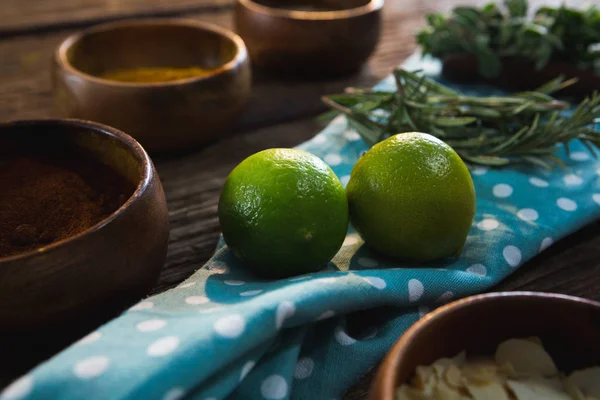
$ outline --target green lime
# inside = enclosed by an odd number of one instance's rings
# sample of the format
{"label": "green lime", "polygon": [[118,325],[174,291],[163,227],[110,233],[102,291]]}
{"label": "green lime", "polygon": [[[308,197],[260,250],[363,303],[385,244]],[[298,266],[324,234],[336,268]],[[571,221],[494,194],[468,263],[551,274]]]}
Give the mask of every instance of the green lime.
{"label": "green lime", "polygon": [[219,206],[219,218],[225,242],[237,257],[256,273],[265,277],[278,278],[315,271],[323,267],[337,252],[343,243],[348,225],[348,206],[343,186],[329,166],[317,157],[307,152],[293,149],[268,149],[255,154],[242,161],[228,176],[220,197]]}
{"label": "green lime", "polygon": [[368,246],[386,255],[410,261],[424,262],[460,254],[465,242],[474,217],[476,205],[475,190],[468,169],[455,151],[441,140],[425,133],[402,133],[391,137],[375,145],[359,159],[353,168],[346,192],[348,198],[351,222]]}

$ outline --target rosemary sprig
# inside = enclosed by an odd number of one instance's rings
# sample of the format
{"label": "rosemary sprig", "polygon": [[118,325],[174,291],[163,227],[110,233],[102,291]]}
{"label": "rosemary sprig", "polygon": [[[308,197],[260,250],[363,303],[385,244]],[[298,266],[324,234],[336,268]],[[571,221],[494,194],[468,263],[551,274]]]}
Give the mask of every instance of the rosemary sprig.
{"label": "rosemary sprig", "polygon": [[574,82],[557,78],[535,91],[518,93],[504,97],[478,97],[461,94],[422,75],[397,68],[394,72],[397,88],[396,92],[387,92],[350,88],[343,94],[328,96],[323,99],[332,109],[345,115],[351,127],[361,135],[367,144],[372,145],[396,133],[417,131],[429,133],[445,141],[467,162],[490,166],[501,166],[517,163],[524,163],[548,168],[563,164],[556,154],[561,143],[568,150],[568,142],[577,138],[596,156],[592,148],[600,148],[600,132],[594,129],[594,125],[600,117],[600,96],[596,93],[579,104],[568,117],[562,112],[570,108],[569,104],[551,97],[551,93]]}

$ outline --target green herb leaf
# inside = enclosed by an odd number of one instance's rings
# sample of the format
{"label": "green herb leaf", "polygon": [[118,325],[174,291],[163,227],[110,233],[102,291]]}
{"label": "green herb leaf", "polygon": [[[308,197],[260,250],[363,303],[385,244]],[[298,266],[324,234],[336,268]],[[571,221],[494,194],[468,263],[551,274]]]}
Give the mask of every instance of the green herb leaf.
{"label": "green herb leaf", "polygon": [[422,47],[423,53],[441,58],[458,53],[467,53],[476,56],[480,75],[487,77],[495,77],[501,72],[501,60],[506,57],[515,57],[530,61],[539,69],[544,67],[552,60],[567,61],[579,67],[600,73],[600,9],[593,5],[583,10],[569,8],[564,5],[556,8],[550,7],[539,8],[532,19],[528,17],[528,5],[526,0],[506,0],[504,4],[506,11],[501,10],[491,3],[480,8],[459,6],[454,9],[450,15],[446,16],[439,13],[430,14],[426,18],[429,26],[417,34],[417,41]]}
{"label": "green herb leaf", "polygon": [[600,145],[600,132],[594,129],[594,125],[600,118],[600,95],[596,94],[580,103],[567,118],[560,112],[570,107],[567,103],[555,99],[547,94],[570,83],[559,79],[553,80],[542,87],[540,92],[525,92],[503,97],[477,97],[465,95],[439,84],[421,74],[399,69],[393,73],[398,86],[397,91],[390,93],[355,89],[347,90],[345,94],[330,96],[323,99],[332,109],[345,115],[353,128],[371,145],[397,133],[416,131],[427,132],[447,142],[466,162],[491,166],[501,166],[522,163],[544,168],[550,168],[563,164],[556,155],[560,144],[568,150],[568,142],[577,138],[596,156],[596,150]]}

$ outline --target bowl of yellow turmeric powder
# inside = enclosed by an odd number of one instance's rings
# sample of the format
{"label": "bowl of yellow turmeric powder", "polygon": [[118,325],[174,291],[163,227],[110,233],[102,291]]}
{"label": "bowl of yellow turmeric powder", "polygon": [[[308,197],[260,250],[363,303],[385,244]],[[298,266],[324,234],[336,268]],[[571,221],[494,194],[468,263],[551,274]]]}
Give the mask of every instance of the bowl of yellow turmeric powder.
{"label": "bowl of yellow turmeric powder", "polygon": [[100,122],[126,132],[138,140],[147,151],[153,153],[190,148],[210,142],[228,131],[241,113],[250,95],[251,81],[250,65],[245,45],[241,38],[229,30],[198,21],[179,19],[137,19],[98,25],[70,36],[59,45],[54,55],[53,84],[56,103],[64,116]]}

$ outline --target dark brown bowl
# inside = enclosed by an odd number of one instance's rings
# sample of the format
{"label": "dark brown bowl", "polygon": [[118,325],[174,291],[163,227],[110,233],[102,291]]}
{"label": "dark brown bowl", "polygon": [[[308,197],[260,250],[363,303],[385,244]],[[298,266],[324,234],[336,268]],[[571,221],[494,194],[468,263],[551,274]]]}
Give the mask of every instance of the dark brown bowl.
{"label": "dark brown bowl", "polygon": [[[227,131],[233,124],[245,105],[250,95],[251,79],[250,67],[245,46],[240,37],[225,29],[199,21],[174,19],[152,19],[115,22],[93,27],[73,35],[60,44],[55,52],[53,77],[56,103],[65,116],[97,121],[120,129],[136,138],[150,153],[189,148],[212,141]],[[214,69],[210,75],[160,83],[132,83],[109,80],[98,77],[105,71],[118,68],[159,67],[194,67]]]}
{"label": "dark brown bowl", "polygon": [[[90,329],[112,317],[143,297],[157,280],[165,258],[168,240],[168,212],[163,188],[152,162],[142,147],[129,136],[113,128],[86,121],[49,119],[45,120],[9,122],[0,125],[0,144],[17,148],[24,145],[28,151],[39,149],[45,152],[63,151],[68,146],[107,166],[131,184],[132,195],[121,207],[99,223],[76,235],[35,250],[0,259],[0,336],[36,342],[40,353],[68,343]],[[1,340],[2,354],[17,347],[14,341]],[[7,355],[2,361],[10,361]]]}
{"label": "dark brown bowl", "polygon": [[250,56],[254,65],[292,75],[305,75],[326,76],[350,73],[357,71],[374,51],[379,39],[383,0],[237,0],[235,10],[235,28],[247,45]]}
{"label": "dark brown bowl", "polygon": [[507,339],[518,337],[539,336],[561,370],[567,372],[573,369],[600,364],[600,303],[579,298],[556,294],[528,292],[503,292],[472,296],[441,307],[427,315],[410,328],[393,347],[379,368],[369,396],[370,400],[394,400],[396,389],[410,378],[418,365],[427,365],[444,356],[454,356],[464,349],[469,354],[488,355],[493,354],[498,344]]}

